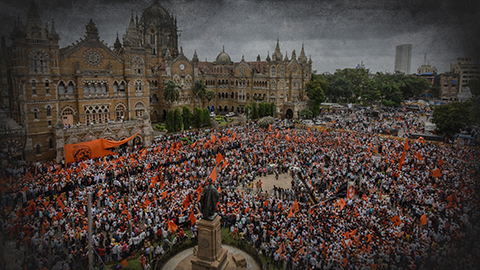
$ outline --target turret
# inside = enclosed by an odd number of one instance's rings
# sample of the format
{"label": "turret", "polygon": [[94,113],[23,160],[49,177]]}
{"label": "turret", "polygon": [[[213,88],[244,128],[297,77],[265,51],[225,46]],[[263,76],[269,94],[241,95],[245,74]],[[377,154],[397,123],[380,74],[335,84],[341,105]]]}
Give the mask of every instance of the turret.
{"label": "turret", "polygon": [[307,61],[307,56],[306,58],[304,50],[304,46],[302,43],[302,47],[300,55],[298,59],[300,63],[306,63]]}

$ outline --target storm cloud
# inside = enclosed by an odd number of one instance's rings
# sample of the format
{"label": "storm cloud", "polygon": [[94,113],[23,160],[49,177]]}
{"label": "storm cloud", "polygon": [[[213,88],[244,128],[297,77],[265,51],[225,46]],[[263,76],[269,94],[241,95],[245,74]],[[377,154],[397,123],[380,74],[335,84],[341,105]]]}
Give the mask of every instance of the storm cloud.
{"label": "storm cloud", "polygon": [[[272,54],[278,38],[283,55],[287,52],[289,59],[294,48],[299,53],[303,43],[307,55],[312,57],[314,69],[320,73],[348,67],[354,67],[362,61],[373,72],[393,72],[395,45],[412,43],[412,69],[413,73],[423,62],[426,53],[428,63],[437,67],[439,72],[449,71],[451,63],[460,57],[471,57],[479,64],[478,48],[480,33],[479,17],[480,5],[477,1],[428,0],[424,1],[408,0],[404,1],[384,0],[324,0],[320,1],[308,0],[265,0],[261,1],[245,0],[202,1],[196,0],[160,1],[163,7],[177,18],[177,25],[181,31],[180,44],[186,56],[191,58],[195,50],[201,60],[213,61],[224,46],[233,61],[239,61],[244,54],[246,61],[254,61],[259,54],[264,60],[268,53]],[[36,0],[42,21],[49,24],[54,18],[56,30],[61,36],[60,46],[64,48],[84,36],[86,24],[90,18],[98,25],[101,39],[112,46],[118,33],[121,41],[132,15],[141,17],[141,12],[151,4],[153,0],[134,1],[102,0]],[[8,37],[14,26],[14,17],[19,16],[24,23],[31,0],[0,1],[0,32]]]}

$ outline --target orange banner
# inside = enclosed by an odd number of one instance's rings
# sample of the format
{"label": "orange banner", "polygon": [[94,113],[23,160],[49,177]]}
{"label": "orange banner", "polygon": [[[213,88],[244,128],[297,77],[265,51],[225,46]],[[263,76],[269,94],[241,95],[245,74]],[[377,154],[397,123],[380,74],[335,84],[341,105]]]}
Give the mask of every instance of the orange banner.
{"label": "orange banner", "polygon": [[74,162],[80,162],[88,159],[92,159],[114,154],[115,153],[106,149],[111,148],[124,144],[129,141],[139,134],[141,132],[137,132],[137,133],[130,137],[120,141],[112,141],[104,139],[99,139],[81,143],[73,144],[69,144],[65,145],[65,162],[68,164]]}

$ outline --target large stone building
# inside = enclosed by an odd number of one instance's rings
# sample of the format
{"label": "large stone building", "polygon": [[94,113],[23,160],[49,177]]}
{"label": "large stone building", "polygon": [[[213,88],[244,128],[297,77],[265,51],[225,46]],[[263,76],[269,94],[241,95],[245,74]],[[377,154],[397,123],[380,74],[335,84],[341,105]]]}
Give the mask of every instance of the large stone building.
{"label": "large stone building", "polygon": [[[192,59],[188,59],[178,47],[177,21],[157,1],[143,11],[140,18],[132,16],[121,43],[118,37],[112,48],[100,40],[98,29],[91,19],[86,25],[86,35],[74,44],[64,48],[59,47],[59,38],[53,22],[50,26],[43,24],[36,5],[32,0],[25,23],[17,20],[10,36],[11,44],[8,48],[2,38],[0,66],[1,129],[2,135],[1,141],[4,151],[14,152],[28,160],[63,160],[63,145],[101,138],[120,140],[142,131],[131,143],[142,143],[148,146],[152,138],[151,124],[164,118],[168,109],[188,105],[191,109],[199,105],[193,97],[192,88],[196,81],[202,81],[207,87],[215,92],[215,99],[204,105],[218,113],[234,112],[243,113],[251,102],[275,102],[277,117],[297,117],[300,110],[306,107],[305,85],[310,79],[312,61],[306,58],[303,45],[299,56],[293,51],[290,58],[281,53],[278,39],[273,55],[267,55],[266,59],[247,62],[243,58],[238,62],[234,62],[223,48],[214,62],[201,62],[195,51]],[[171,105],[163,99],[163,84],[170,80],[180,86],[180,98]]]}

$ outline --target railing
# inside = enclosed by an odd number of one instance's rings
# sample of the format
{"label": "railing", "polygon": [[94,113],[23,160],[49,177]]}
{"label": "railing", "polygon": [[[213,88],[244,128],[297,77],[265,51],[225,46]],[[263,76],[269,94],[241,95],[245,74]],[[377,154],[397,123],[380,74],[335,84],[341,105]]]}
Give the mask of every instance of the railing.
{"label": "railing", "polygon": [[108,127],[109,128],[115,130],[123,128],[121,127],[129,128],[133,127],[136,125],[141,125],[141,121],[136,120],[132,120],[130,121],[121,122],[109,123],[99,123],[92,125],[84,125],[74,126],[70,128],[64,128],[64,130],[65,134],[82,133],[84,133],[91,130],[92,131],[101,131]]}
{"label": "railing", "polygon": [[13,136],[11,137],[21,135],[24,133],[24,129],[22,128],[19,129],[4,129],[0,130],[0,136],[4,137],[5,136],[9,136],[7,137]]}

